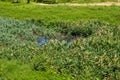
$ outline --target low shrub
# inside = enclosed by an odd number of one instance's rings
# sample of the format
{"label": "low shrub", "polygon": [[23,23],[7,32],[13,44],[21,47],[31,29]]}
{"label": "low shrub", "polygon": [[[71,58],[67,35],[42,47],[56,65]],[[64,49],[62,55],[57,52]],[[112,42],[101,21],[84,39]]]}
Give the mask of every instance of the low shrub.
{"label": "low shrub", "polygon": [[55,0],[35,0],[35,2],[37,2],[49,4],[54,4],[58,2]]}

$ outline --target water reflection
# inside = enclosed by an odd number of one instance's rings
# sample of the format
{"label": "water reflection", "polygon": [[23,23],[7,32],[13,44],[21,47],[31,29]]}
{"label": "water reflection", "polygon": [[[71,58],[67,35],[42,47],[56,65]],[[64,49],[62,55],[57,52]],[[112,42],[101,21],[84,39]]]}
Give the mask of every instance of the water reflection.
{"label": "water reflection", "polygon": [[38,41],[38,42],[40,46],[44,45],[44,44],[49,42],[51,40],[47,38],[46,38],[42,36],[41,36]]}
{"label": "water reflection", "polygon": [[[38,41],[39,46],[44,46],[42,45],[49,43],[47,42],[51,42],[49,41],[53,39],[50,39],[43,36],[41,36]],[[61,42],[64,41],[65,41],[68,46],[71,42],[71,39],[64,39],[60,40],[56,39]],[[55,40],[53,40],[53,41],[54,41]]]}

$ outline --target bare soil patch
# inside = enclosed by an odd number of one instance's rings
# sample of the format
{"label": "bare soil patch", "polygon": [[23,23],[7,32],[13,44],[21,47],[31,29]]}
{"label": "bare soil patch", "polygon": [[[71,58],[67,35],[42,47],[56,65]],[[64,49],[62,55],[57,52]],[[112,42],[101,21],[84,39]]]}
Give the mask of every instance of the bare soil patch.
{"label": "bare soil patch", "polygon": [[113,5],[120,6],[120,2],[103,2],[101,3],[85,3],[81,4],[77,3],[66,3],[52,4],[48,4],[38,3],[34,3],[35,5],[48,6],[112,6]]}

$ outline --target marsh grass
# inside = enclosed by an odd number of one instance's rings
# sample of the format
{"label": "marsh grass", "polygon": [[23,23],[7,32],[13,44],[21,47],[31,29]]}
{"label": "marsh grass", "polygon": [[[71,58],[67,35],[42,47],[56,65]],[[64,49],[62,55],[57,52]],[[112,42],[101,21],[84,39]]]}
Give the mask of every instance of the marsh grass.
{"label": "marsh grass", "polygon": [[[26,79],[30,80],[43,79],[50,80],[48,79],[62,80],[60,79],[75,80],[81,79],[86,80],[91,80],[95,79],[102,80],[108,80],[106,79],[115,80],[120,79],[119,75],[120,73],[120,57],[119,52],[120,44],[120,26],[116,25],[112,25],[108,23],[102,23],[104,22],[94,20],[90,21],[86,21],[82,22],[82,21],[74,23],[64,22],[63,21],[59,22],[45,23],[39,20],[39,21],[28,20],[24,21],[14,20],[16,19],[5,18],[1,17],[0,20],[0,33],[0,65],[0,78],[3,79],[8,79],[12,80],[17,78],[18,79]],[[80,36],[77,38],[71,41],[69,45],[67,45],[65,41],[60,41],[56,38],[58,33],[61,37],[62,36],[72,35],[72,31],[76,34],[82,34],[82,36],[87,35],[86,37],[82,37]],[[37,42],[38,42],[39,35],[44,35],[52,39],[51,40],[48,44],[46,44],[41,47],[39,47]],[[25,37],[21,40],[21,36]],[[63,33],[67,31],[67,32],[68,33],[64,34]],[[20,36],[17,35],[22,35]]]}

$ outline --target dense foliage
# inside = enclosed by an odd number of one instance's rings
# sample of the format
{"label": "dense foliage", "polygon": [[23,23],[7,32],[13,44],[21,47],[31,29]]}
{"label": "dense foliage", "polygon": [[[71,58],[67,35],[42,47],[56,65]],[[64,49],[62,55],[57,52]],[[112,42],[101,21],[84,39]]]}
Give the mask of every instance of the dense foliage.
{"label": "dense foliage", "polygon": [[58,2],[55,0],[35,0],[35,2],[45,3],[50,4],[54,4]]}
{"label": "dense foliage", "polygon": [[[51,80],[55,79],[56,80],[70,80],[74,79],[79,80],[79,79],[86,80],[119,80],[120,78],[120,45],[120,26],[115,25],[111,25],[108,23],[102,23],[104,22],[94,20],[90,21],[84,21],[70,23],[70,22],[59,21],[47,23],[42,22],[42,20],[31,20],[21,21],[13,19],[5,18],[1,17],[0,20],[0,74],[0,79],[7,80],[24,79],[33,80],[40,79],[45,80],[43,79]],[[41,47],[38,44],[38,40],[41,35],[50,38],[50,42],[46,44]],[[66,39],[70,39],[70,43],[68,44],[67,45]]]}

